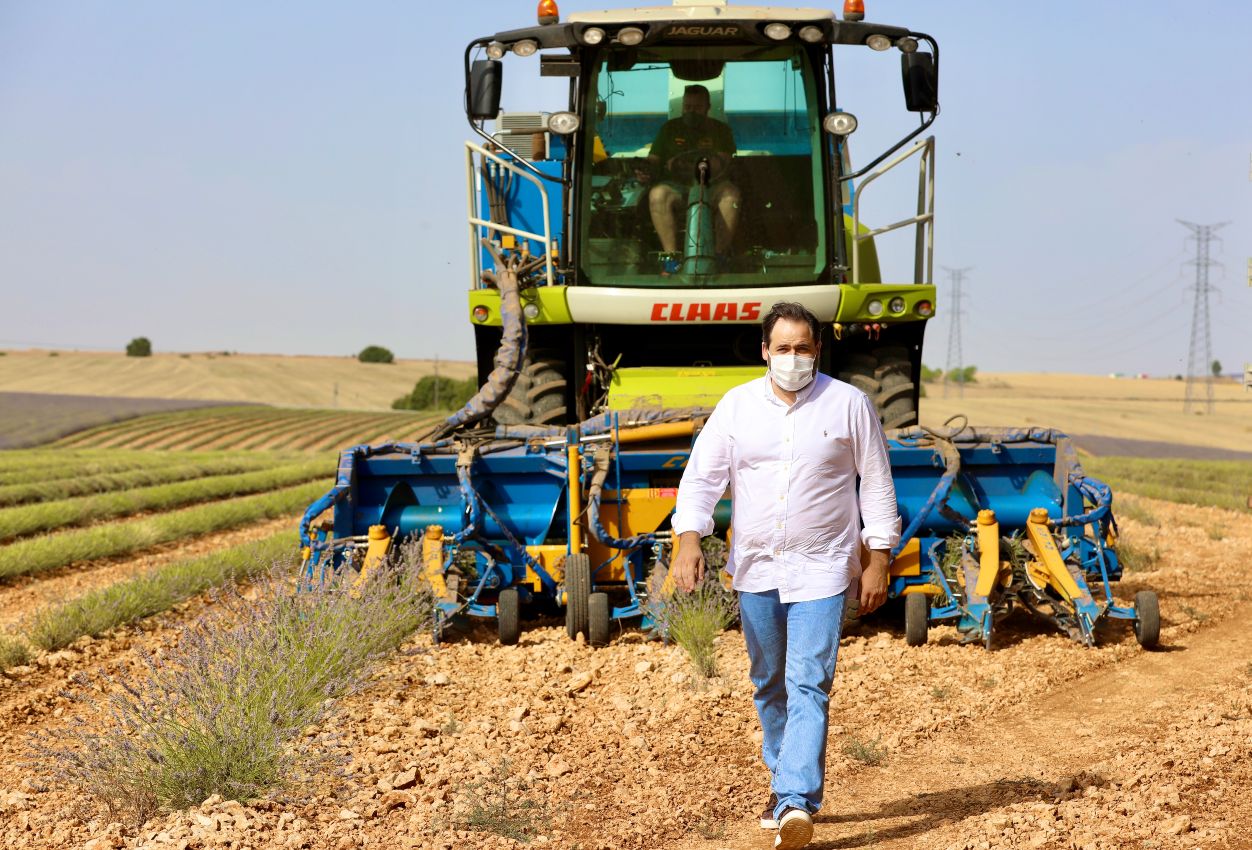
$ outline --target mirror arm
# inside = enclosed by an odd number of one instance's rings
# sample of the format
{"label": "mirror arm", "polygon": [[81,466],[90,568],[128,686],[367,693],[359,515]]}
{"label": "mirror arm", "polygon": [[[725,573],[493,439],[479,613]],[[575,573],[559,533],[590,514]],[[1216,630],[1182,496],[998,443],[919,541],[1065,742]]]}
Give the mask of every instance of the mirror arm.
{"label": "mirror arm", "polygon": [[[924,119],[919,127],[901,139],[897,143],[870,162],[853,173],[842,175],[837,180],[841,183],[851,180],[858,179],[868,172],[922,133],[934,122],[940,111],[936,102],[936,109],[929,117]],[[939,50],[937,42],[930,36],[922,33],[910,32],[910,36],[923,40],[930,46],[937,79],[939,64]]]}
{"label": "mirror arm", "polygon": [[502,149],[514,157],[518,165],[540,178],[550,182],[566,185],[570,185],[570,179],[563,176],[555,176],[547,174],[534,167],[532,163],[500,140],[488,134],[482,129],[481,122],[476,122],[470,112],[471,70],[471,55],[474,48],[484,48],[491,40],[481,37],[467,45],[463,59],[465,84],[463,105],[468,123],[475,133],[492,145]]}

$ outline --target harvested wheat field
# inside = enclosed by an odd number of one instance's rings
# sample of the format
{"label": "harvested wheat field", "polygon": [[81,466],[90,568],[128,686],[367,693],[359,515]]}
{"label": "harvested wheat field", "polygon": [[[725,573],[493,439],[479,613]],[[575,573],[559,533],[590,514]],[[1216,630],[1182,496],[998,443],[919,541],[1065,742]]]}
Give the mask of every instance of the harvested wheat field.
{"label": "harvested wheat field", "polygon": [[[341,408],[348,410],[387,410],[395,399],[410,392],[419,378],[434,372],[434,361],[398,360],[392,364],[361,363],[354,357],[335,357],[209,353],[157,353],[150,357],[128,357],[119,352],[59,352],[53,357],[47,350],[9,351],[0,361],[0,391],[250,402],[287,407]],[[475,369],[469,362],[440,362],[440,375],[456,379],[468,377]]]}
{"label": "harvested wheat field", "polygon": [[1214,382],[1214,414],[1184,414],[1185,382],[1162,379],[1137,379],[1042,373],[978,373],[976,383],[967,384],[962,398],[959,386],[947,385],[935,382],[925,384],[927,396],[920,401],[921,424],[936,427],[955,414],[965,414],[973,425],[1030,425],[1054,427],[1072,435],[1092,435],[1252,452],[1252,393],[1230,380]]}
{"label": "harvested wheat field", "polygon": [[[293,739],[294,750],[316,754],[296,785],[252,801],[212,796],[138,824],[133,801],[114,799],[114,815],[81,794],[71,779],[30,766],[30,740],[58,741],[111,728],[102,700],[124,685],[135,688],[186,653],[187,627],[223,604],[200,592],[143,616],[36,651],[0,681],[0,844],[27,847],[341,848],[370,847],[748,848],[768,848],[773,840],[753,820],[767,790],[741,635],[730,630],[717,639],[718,678],[695,678],[684,653],[628,629],[603,649],[569,641],[555,621],[530,622],[516,647],[500,647],[486,626],[434,646],[425,630],[398,645]],[[1162,595],[1162,651],[1144,653],[1126,628],[1111,628],[1091,650],[1026,619],[1009,620],[994,652],[959,644],[953,628],[933,628],[928,645],[910,650],[891,611],[853,626],[842,640],[828,747],[828,793],[813,848],[1101,848],[1248,847],[1252,808],[1241,794],[1252,782],[1252,598],[1247,588],[1252,554],[1252,513],[1121,496],[1128,573],[1116,592],[1122,601],[1149,587]],[[0,611],[16,593],[28,599],[35,584],[0,585]],[[144,564],[152,572],[197,561],[192,558]],[[270,550],[251,551],[270,556],[295,542],[281,534]]]}

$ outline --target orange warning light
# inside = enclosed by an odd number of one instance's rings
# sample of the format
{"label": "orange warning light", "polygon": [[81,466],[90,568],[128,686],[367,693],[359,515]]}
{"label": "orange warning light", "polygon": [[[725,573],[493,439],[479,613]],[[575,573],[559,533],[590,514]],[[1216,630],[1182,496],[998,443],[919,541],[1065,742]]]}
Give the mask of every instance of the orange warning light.
{"label": "orange warning light", "polygon": [[559,20],[559,10],[555,0],[539,0],[537,11],[538,23],[542,25],[556,24]]}
{"label": "orange warning light", "polygon": [[864,19],[865,11],[865,7],[864,0],[845,0],[843,11],[843,19],[849,21],[860,21]]}

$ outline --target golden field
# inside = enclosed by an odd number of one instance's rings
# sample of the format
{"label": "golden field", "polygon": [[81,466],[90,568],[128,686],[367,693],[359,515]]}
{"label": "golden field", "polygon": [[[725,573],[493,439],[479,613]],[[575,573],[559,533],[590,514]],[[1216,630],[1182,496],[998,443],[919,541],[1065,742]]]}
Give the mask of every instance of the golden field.
{"label": "golden field", "polygon": [[1163,379],[1137,379],[1049,373],[978,373],[977,382],[967,385],[962,399],[957,386],[948,386],[946,398],[942,383],[926,383],[927,396],[921,400],[921,423],[935,428],[950,416],[963,412],[974,425],[1035,425],[1055,427],[1071,434],[1108,436],[1246,451],[1252,451],[1252,393],[1230,380],[1214,382],[1214,414],[1183,414],[1185,382]]}
{"label": "golden field", "polygon": [[[9,351],[0,358],[0,392],[28,392],[79,395],[197,399],[263,403],[277,406],[366,410],[387,410],[395,399],[410,392],[418,379],[433,372],[433,360],[399,360],[392,364],[369,364],[347,357],[198,353],[161,353],[142,359],[111,352],[59,352],[54,356],[46,350]],[[470,362],[440,361],[440,374],[457,380],[470,376],[474,367]]]}

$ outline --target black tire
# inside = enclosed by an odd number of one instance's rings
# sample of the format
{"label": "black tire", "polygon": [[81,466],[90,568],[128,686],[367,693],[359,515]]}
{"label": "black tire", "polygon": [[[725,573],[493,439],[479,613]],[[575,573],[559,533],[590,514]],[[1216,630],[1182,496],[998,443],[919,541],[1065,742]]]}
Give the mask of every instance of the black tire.
{"label": "black tire", "polygon": [[1135,596],[1135,608],[1137,617],[1134,623],[1134,633],[1139,644],[1146,649],[1153,649],[1159,644],[1160,628],[1159,602],[1157,596],[1153,591],[1138,591]]}
{"label": "black tire", "polygon": [[926,645],[928,637],[929,599],[924,593],[910,593],[905,596],[905,629],[907,645],[915,647]]}
{"label": "black tire", "polygon": [[912,373],[912,363],[908,350],[901,347],[883,347],[876,352],[878,365],[874,373],[883,389],[874,399],[885,429],[901,428],[916,425],[918,421],[916,405],[914,401],[915,386]]}
{"label": "black tire", "polygon": [[565,605],[567,634],[572,641],[580,632],[589,639],[589,613],[591,590],[591,572],[589,556],[584,554],[573,554],[567,558],[565,566]]}
{"label": "black tire", "polygon": [[881,391],[881,384],[872,374],[870,370],[857,366],[850,366],[838,374],[838,379],[873,397]]}
{"label": "black tire", "polygon": [[593,647],[607,646],[610,641],[611,610],[609,597],[607,593],[599,592],[590,595],[589,600],[588,641]]}
{"label": "black tire", "polygon": [[566,422],[566,396],[568,380],[564,372],[564,364],[552,352],[538,350],[527,353],[521,373],[511,391],[496,409],[493,416],[497,423],[506,425],[523,424],[558,425]]}
{"label": "black tire", "polygon": [[496,606],[498,634],[500,645],[512,646],[517,644],[520,636],[520,614],[519,593],[516,588],[507,588],[499,592]]}

